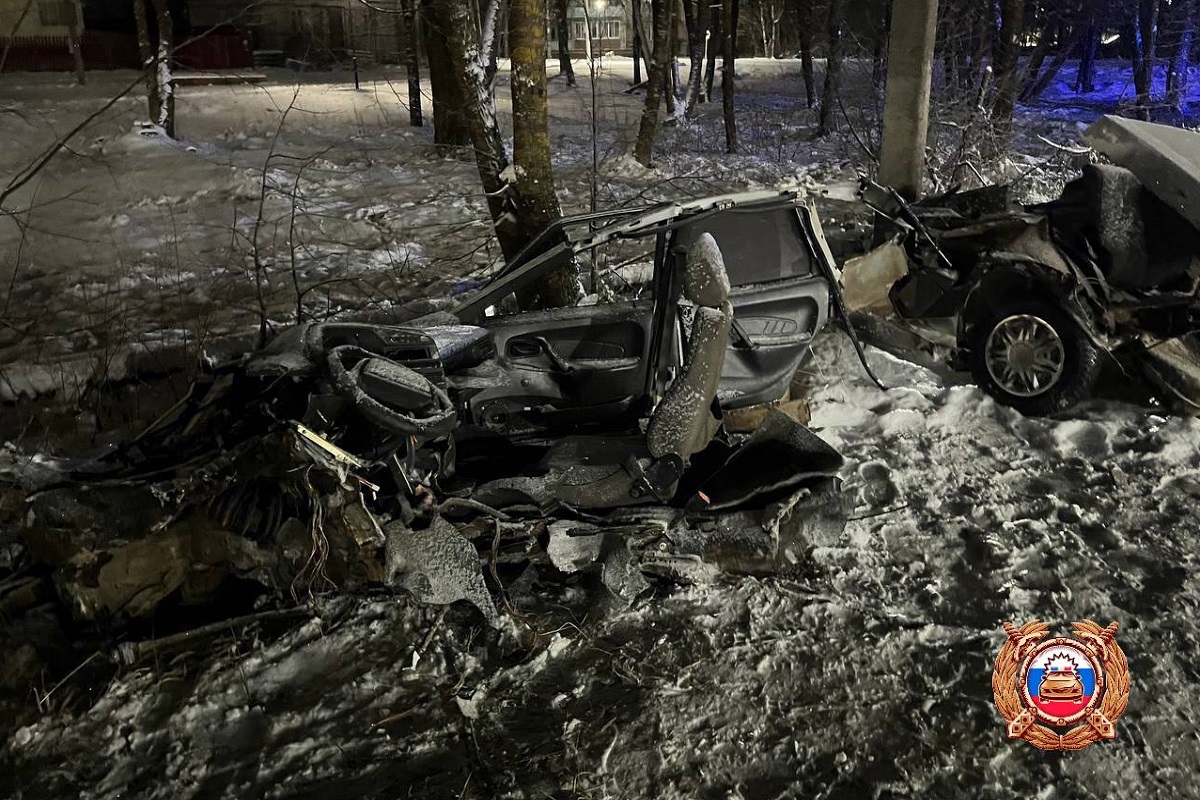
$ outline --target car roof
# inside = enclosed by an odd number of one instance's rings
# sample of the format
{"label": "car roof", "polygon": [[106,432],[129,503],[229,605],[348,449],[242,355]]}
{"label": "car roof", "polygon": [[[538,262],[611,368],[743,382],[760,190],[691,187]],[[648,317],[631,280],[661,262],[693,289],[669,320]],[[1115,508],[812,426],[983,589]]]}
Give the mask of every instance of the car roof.
{"label": "car roof", "polygon": [[502,269],[493,275],[480,294],[465,301],[451,312],[461,317],[468,317],[482,309],[495,286],[517,280],[527,281],[529,275],[547,268],[550,260],[566,251],[576,254],[617,240],[647,236],[678,227],[703,216],[729,210],[761,209],[766,210],[799,206],[807,199],[807,192],[797,186],[768,190],[725,194],[652,205],[573,215],[561,218],[550,225],[531,241]]}
{"label": "car roof", "polygon": [[777,189],[724,194],[656,204],[565,216],[548,226],[504,267],[495,274],[492,280],[503,277],[555,245],[565,242],[573,252],[578,253],[621,238],[635,238],[678,226],[696,216],[730,209],[767,208],[794,206],[804,201],[808,194],[797,186]]}

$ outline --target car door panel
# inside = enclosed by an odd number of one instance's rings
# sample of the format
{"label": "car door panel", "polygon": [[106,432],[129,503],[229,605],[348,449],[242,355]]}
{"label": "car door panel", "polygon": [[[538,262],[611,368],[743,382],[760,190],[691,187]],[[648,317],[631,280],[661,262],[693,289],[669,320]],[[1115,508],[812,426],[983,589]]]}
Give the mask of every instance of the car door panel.
{"label": "car door panel", "polygon": [[681,229],[676,248],[682,252],[703,233],[711,233],[720,248],[732,288],[731,295],[735,324],[723,366],[719,397],[722,407],[737,408],[776,400],[786,392],[794,373],[809,355],[811,341],[828,320],[829,286],[817,264],[822,255],[814,250],[812,231],[806,227],[801,215],[808,210],[789,207],[764,210],[749,209],[726,212]]}
{"label": "car door panel", "polygon": [[499,419],[508,433],[550,428],[557,419],[573,425],[583,421],[601,421],[607,417],[624,413],[644,394],[651,334],[653,303],[646,299],[487,318],[483,325],[491,331],[504,378],[471,398],[470,409],[477,422],[499,430]]}
{"label": "car door panel", "polygon": [[776,400],[785,393],[795,372],[809,356],[811,343],[815,335],[827,322],[829,303],[828,283],[822,278],[811,276],[804,279],[780,281],[748,287],[735,287],[731,297],[735,321],[748,341],[734,334],[726,351],[719,396],[723,407],[736,408]]}

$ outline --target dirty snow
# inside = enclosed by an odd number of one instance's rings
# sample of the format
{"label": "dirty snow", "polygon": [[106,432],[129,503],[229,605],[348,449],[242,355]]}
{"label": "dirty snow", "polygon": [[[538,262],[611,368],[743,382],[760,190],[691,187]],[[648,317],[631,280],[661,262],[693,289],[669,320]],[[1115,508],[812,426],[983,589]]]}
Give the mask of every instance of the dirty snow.
{"label": "dirty snow", "polygon": [[[1132,406],[1097,404],[1071,420],[1033,420],[997,405],[973,386],[946,386],[935,374],[870,348],[869,359],[888,391],[869,383],[842,333],[822,336],[806,375],[815,430],[845,453],[844,486],[857,506],[843,535],[812,541],[796,575],[785,578],[719,578],[715,583],[660,592],[625,609],[575,575],[550,604],[535,605],[511,585],[517,632],[495,633],[470,605],[417,609],[405,598],[357,600],[274,641],[234,640],[210,652],[116,674],[93,707],[47,714],[18,730],[9,742],[8,792],[87,797],[318,796],[593,797],[1093,797],[1114,791],[1127,798],[1196,797],[1198,701],[1190,694],[1200,657],[1195,501],[1200,494],[1200,420],[1164,417]],[[1001,623],[1039,617],[1061,630],[1074,620],[1117,621],[1133,675],[1133,695],[1116,741],[1058,758],[1006,741],[989,689],[992,661],[1002,641]]]}

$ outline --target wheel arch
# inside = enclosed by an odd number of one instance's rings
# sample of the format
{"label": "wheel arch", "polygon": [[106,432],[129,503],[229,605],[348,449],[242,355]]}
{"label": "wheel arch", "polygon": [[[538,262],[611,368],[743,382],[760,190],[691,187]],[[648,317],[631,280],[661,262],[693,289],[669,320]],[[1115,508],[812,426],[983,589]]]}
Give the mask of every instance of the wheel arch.
{"label": "wheel arch", "polygon": [[1084,332],[1101,351],[1110,352],[1112,344],[1096,325],[1096,314],[1073,289],[1071,277],[1052,267],[1032,260],[1012,259],[993,263],[982,271],[981,276],[967,293],[958,315],[956,336],[960,354],[967,355],[975,321],[986,317],[986,309],[1004,304],[1013,298],[1032,295],[1052,299]]}

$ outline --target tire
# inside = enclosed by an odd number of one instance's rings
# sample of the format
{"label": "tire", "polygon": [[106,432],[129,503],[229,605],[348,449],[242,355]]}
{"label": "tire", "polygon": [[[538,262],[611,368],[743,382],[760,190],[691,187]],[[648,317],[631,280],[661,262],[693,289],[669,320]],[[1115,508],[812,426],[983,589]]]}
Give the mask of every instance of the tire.
{"label": "tire", "polygon": [[995,305],[982,304],[975,319],[969,319],[968,355],[971,371],[976,383],[999,402],[1030,416],[1053,415],[1070,409],[1090,397],[1101,369],[1101,350],[1074,319],[1058,304],[1041,298],[1017,295],[1009,297]]}

